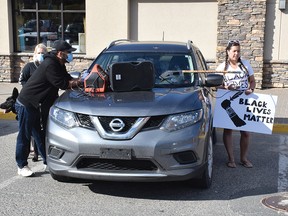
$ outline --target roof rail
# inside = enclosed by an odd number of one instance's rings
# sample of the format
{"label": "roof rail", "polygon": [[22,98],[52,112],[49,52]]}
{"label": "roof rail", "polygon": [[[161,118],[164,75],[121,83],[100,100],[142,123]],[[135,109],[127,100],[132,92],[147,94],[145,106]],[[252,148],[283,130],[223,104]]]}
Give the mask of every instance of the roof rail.
{"label": "roof rail", "polygon": [[193,44],[192,40],[188,40],[187,45],[187,47],[189,50],[192,49],[192,44]]}
{"label": "roof rail", "polygon": [[117,39],[119,40],[115,40],[110,43],[106,48],[107,49],[113,46],[118,42],[125,41],[131,41],[128,39]]}

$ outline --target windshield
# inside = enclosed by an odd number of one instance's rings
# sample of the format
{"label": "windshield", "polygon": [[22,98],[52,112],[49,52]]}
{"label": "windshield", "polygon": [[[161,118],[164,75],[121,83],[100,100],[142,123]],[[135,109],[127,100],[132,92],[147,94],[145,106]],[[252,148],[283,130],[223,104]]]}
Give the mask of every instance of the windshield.
{"label": "windshield", "polygon": [[175,86],[179,87],[186,86],[190,86],[194,84],[194,74],[188,72],[194,69],[191,55],[186,54],[168,53],[158,53],[136,52],[132,52],[120,53],[116,52],[114,53],[102,53],[96,60],[90,68],[90,71],[94,64],[99,64],[106,72],[110,65],[114,63],[125,62],[135,62],[148,61],[152,62],[154,66],[155,76],[155,87],[162,87]]}

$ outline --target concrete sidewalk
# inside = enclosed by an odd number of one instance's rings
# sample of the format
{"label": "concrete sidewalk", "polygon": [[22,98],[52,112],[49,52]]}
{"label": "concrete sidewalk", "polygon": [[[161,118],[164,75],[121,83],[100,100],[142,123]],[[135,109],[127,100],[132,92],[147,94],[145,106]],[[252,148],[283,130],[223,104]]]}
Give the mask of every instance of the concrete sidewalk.
{"label": "concrete sidewalk", "polygon": [[[262,89],[264,90],[256,89],[254,93],[258,93],[272,95],[278,96],[277,105],[276,104],[275,122],[273,128],[273,133],[288,133],[288,88],[273,88],[269,89]],[[16,83],[0,83],[0,103],[3,103],[6,99],[7,97],[11,96],[14,87],[15,87],[20,91],[22,87],[21,86],[20,84]],[[5,114],[4,115],[3,110],[0,110],[0,120],[3,119],[10,120],[15,120],[15,114],[11,113]]]}

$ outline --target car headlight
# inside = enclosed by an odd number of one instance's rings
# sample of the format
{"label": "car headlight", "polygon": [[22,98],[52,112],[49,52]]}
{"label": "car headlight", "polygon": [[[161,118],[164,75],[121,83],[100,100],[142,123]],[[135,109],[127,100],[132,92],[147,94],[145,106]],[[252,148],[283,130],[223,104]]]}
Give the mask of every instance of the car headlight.
{"label": "car headlight", "polygon": [[165,121],[160,129],[169,131],[169,132],[178,130],[192,125],[199,121],[202,117],[203,113],[203,110],[201,109],[198,110],[179,114],[170,116]]}
{"label": "car headlight", "polygon": [[67,128],[72,128],[78,125],[74,113],[58,108],[54,106],[52,106],[49,113],[53,120],[59,124]]}

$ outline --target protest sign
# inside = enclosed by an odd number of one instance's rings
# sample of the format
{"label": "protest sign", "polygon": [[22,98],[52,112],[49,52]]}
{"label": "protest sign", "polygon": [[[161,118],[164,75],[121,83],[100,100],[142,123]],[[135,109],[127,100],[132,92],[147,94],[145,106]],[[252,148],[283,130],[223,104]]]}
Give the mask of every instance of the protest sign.
{"label": "protest sign", "polygon": [[255,93],[249,95],[245,95],[245,92],[241,91],[230,91],[222,89],[217,89],[216,100],[214,112],[213,127],[224,128],[254,132],[268,134],[272,134],[273,126],[274,122],[275,110],[277,102],[277,96],[267,95],[263,94]]}

